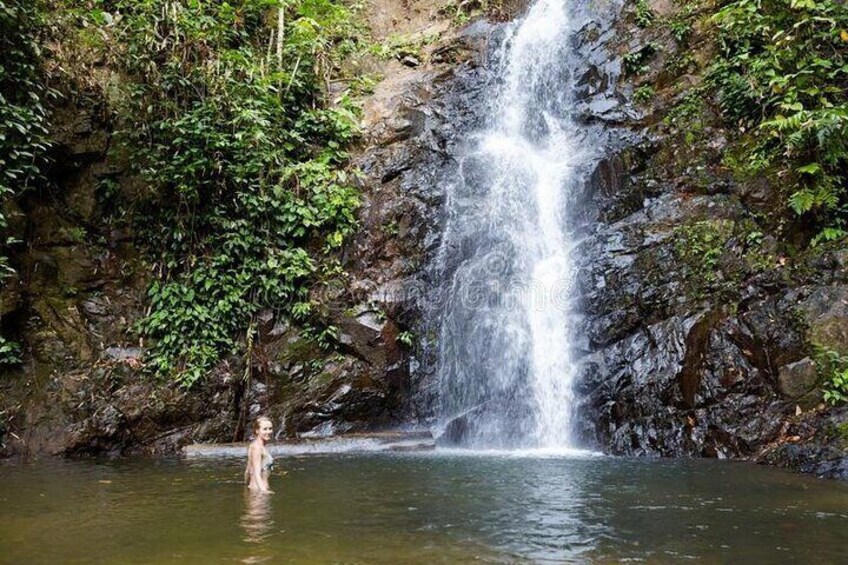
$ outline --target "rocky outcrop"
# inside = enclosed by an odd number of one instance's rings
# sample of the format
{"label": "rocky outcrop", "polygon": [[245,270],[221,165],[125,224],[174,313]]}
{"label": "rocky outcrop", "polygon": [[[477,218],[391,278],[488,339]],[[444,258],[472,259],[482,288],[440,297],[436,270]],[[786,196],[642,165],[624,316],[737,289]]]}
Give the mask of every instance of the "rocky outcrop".
{"label": "rocky outcrop", "polygon": [[435,177],[447,159],[445,149],[462,117],[474,113],[458,109],[471,101],[455,84],[455,77],[473,69],[486,41],[486,24],[456,34],[441,1],[419,0],[402,4],[372,1],[367,14],[375,42],[401,37],[423,44],[415,63],[393,59],[358,60],[362,72],[378,71],[385,77],[364,104],[364,138],[356,158],[363,198],[361,229],[339,257],[347,274],[344,284],[316,286],[313,291],[323,323],[336,329],[337,350],[327,350],[301,335],[301,329],[265,310],[257,316],[257,333],[245,356],[227,358],[191,392],[156,380],[144,372],[145,346],[132,327],[144,314],[150,269],[119,206],[136,200],[139,188],[109,155],[113,132],[104,93],[86,80],[89,90],[55,112],[53,192],[27,193],[14,220],[18,238],[28,242],[12,257],[20,276],[6,283],[0,298],[3,326],[26,346],[24,367],[6,372],[0,384],[0,453],[88,454],[92,453],[169,452],[188,442],[241,440],[251,419],[261,413],[270,415],[286,436],[312,436],[383,428],[410,421],[418,363],[414,357],[424,334],[420,319],[427,277],[421,268],[437,237],[442,195]]}
{"label": "rocky outcrop", "polygon": [[[848,478],[848,454],[845,437],[846,410],[822,403],[823,375],[815,360],[820,349],[848,353],[847,274],[841,248],[824,246],[797,253],[791,230],[776,234],[774,225],[757,220],[776,204],[778,190],[757,180],[739,183],[720,164],[728,133],[711,124],[689,138],[660,122],[671,97],[694,79],[689,76],[671,76],[665,62],[675,56],[677,47],[659,30],[640,30],[628,20],[633,16],[626,9],[613,34],[602,29],[582,34],[578,49],[587,54],[588,69],[581,81],[585,121],[608,123],[612,133],[609,154],[600,160],[586,192],[591,195],[583,212],[587,235],[581,247],[580,277],[585,315],[582,330],[585,337],[581,385],[583,438],[615,454],[747,458],[791,467],[824,476]],[[621,66],[594,54],[600,51],[626,53],[650,43],[663,45],[662,55],[651,61],[639,81],[662,86],[653,101],[640,107],[631,101],[633,79],[620,75]]]}
{"label": "rocky outcrop", "polygon": [[412,345],[409,356],[398,366],[396,382],[401,383],[402,415],[404,423],[419,425],[431,419],[436,391],[435,377],[438,323],[433,306],[439,299],[440,285],[432,266],[440,244],[445,218],[445,187],[457,173],[456,147],[464,141],[462,137],[478,119],[488,71],[482,64],[494,26],[484,21],[479,21],[432,48],[430,59],[436,62],[428,69],[422,69],[401,95],[384,104],[387,119],[382,127],[372,128],[372,145],[360,156],[359,165],[368,178],[369,187],[363,213],[363,227],[355,241],[357,262],[351,265],[359,280],[352,288],[363,293],[362,310],[375,303]]}
{"label": "rocky outcrop", "polygon": [[143,315],[148,270],[134,243],[130,226],[112,221],[118,211],[112,208],[120,190],[130,193],[134,187],[118,183],[122,171],[115,169],[108,156],[113,127],[103,105],[91,92],[55,110],[50,191],[24,192],[16,225],[18,238],[27,243],[11,256],[18,275],[3,289],[3,325],[24,344],[24,366],[4,372],[0,385],[0,454],[80,454],[171,450],[189,437],[205,437],[229,434],[226,417],[233,412],[233,391],[226,379],[215,378],[195,394],[162,384],[141,373],[144,348],[132,331],[133,323]]}

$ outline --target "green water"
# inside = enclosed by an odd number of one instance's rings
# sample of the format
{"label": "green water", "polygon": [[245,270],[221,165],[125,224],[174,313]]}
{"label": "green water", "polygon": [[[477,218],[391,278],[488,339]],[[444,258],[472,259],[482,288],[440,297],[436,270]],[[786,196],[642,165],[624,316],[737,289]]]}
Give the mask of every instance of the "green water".
{"label": "green water", "polygon": [[845,563],[848,534],[848,485],[746,464],[705,461],[674,461],[457,454],[435,452],[418,454],[344,454],[283,458],[271,479],[274,496],[250,496],[240,482],[244,464],[238,460],[126,460],[102,462],[41,461],[33,463],[0,463],[0,563],[443,563],[618,562],[623,559],[653,563],[692,561],[710,563]]}

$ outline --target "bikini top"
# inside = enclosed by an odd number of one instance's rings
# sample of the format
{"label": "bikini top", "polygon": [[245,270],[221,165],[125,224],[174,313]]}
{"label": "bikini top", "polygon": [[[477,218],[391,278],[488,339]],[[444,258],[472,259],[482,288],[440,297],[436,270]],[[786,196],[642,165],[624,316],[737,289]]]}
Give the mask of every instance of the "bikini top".
{"label": "bikini top", "polygon": [[263,450],[262,461],[262,466],[263,470],[269,470],[273,467],[274,463],[274,459],[267,450]]}

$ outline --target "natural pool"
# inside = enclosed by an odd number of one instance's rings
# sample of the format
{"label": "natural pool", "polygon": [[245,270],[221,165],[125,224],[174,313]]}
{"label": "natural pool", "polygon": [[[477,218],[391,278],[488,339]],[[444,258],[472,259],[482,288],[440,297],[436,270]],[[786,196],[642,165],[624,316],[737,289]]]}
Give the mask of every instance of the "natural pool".
{"label": "natural pool", "polygon": [[338,454],[283,457],[272,479],[273,497],[249,496],[241,483],[243,461],[233,459],[4,462],[0,464],[0,563],[429,563],[618,562],[622,560],[656,563],[686,561],[756,563],[845,563],[848,537],[848,485],[747,464],[712,461],[633,460],[592,456],[454,452]]}

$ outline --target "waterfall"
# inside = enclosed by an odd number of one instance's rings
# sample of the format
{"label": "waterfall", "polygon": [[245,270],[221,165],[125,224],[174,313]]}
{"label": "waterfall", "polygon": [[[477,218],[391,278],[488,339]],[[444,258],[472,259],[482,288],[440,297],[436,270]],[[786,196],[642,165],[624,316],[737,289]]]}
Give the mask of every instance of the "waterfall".
{"label": "waterfall", "polygon": [[495,60],[496,73],[486,125],[468,138],[467,148],[461,153],[458,179],[447,189],[448,219],[439,255],[447,288],[440,319],[438,380],[443,441],[478,447],[569,447],[573,407],[572,314],[575,290],[568,217],[569,196],[576,182],[574,171],[583,153],[570,115],[573,103],[570,65],[570,22],[565,0],[537,0],[523,18],[509,25]]}

